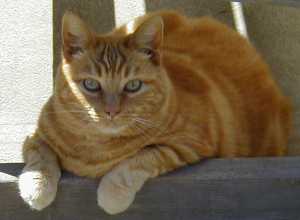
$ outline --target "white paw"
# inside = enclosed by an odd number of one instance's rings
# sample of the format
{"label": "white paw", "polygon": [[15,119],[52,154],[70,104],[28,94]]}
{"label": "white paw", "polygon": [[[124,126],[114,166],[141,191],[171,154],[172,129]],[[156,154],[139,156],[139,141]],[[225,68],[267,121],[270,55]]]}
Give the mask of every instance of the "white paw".
{"label": "white paw", "polygon": [[55,180],[51,180],[51,177],[44,174],[40,171],[25,171],[20,175],[19,180],[19,188],[20,194],[24,201],[33,209],[37,210],[41,210],[49,205],[55,198],[57,190],[57,183]]}
{"label": "white paw", "polygon": [[108,214],[117,214],[122,212],[126,210],[132,203],[135,197],[136,191],[129,188],[123,185],[114,183],[110,177],[105,175],[102,179],[97,191],[98,201],[98,205],[104,209]]}

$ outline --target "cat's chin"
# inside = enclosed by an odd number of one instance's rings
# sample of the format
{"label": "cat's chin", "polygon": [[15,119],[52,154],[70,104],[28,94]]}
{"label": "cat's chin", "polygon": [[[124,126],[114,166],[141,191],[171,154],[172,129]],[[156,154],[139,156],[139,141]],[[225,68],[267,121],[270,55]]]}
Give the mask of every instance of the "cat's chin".
{"label": "cat's chin", "polygon": [[127,127],[128,126],[123,125],[125,126],[115,126],[111,125],[113,126],[102,126],[99,128],[99,132],[100,132],[105,135],[116,136],[120,135]]}

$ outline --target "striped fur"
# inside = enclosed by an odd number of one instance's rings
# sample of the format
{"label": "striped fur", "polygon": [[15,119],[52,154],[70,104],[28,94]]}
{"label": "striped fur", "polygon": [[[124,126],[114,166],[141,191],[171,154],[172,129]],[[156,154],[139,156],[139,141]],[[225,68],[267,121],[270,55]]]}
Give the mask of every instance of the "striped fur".
{"label": "striped fur", "polygon": [[[287,150],[287,141],[291,128],[291,109],[288,99],[284,97],[272,78],[268,67],[248,41],[226,26],[210,18],[186,18],[174,12],[162,11],[135,20],[135,32],[129,33],[125,26],[105,35],[96,35],[77,17],[71,14],[65,14],[63,28],[63,57],[55,82],[55,91],[43,109],[40,117],[37,131],[24,146],[24,155],[38,145],[32,145],[32,141],[43,141],[56,153],[62,168],[81,176],[98,177],[110,172],[115,176],[109,179],[116,180],[130,176],[130,172],[141,175],[139,185],[134,185],[135,193],[146,179],[198,161],[203,158],[224,157],[283,156]],[[86,94],[80,87],[80,80],[92,77],[100,82],[104,93],[116,94],[121,104],[121,111],[113,121],[107,119],[104,110],[104,94],[93,96]],[[106,195],[111,185],[103,181],[98,202],[108,213],[117,213],[127,208],[131,202],[123,202],[124,207],[117,207],[108,202]],[[139,79],[146,83],[143,91],[134,95],[123,94],[122,89],[130,79]],[[140,51],[145,47],[152,49],[152,54],[146,54]],[[114,192],[121,189],[111,189]]]}

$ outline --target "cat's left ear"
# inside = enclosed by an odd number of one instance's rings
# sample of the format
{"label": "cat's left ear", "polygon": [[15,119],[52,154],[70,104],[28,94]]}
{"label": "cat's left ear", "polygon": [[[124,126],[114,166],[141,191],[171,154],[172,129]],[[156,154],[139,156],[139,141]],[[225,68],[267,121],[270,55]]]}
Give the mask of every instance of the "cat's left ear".
{"label": "cat's left ear", "polygon": [[63,17],[62,24],[62,40],[63,54],[67,61],[70,61],[75,58],[79,58],[91,45],[93,41],[93,34],[83,20],[76,15],[70,12],[66,12]]}
{"label": "cat's left ear", "polygon": [[154,16],[147,20],[139,26],[133,34],[131,39],[133,42],[134,46],[138,48],[139,49],[145,49],[156,50],[160,48],[162,44],[163,38],[163,21],[161,17],[159,16]]}

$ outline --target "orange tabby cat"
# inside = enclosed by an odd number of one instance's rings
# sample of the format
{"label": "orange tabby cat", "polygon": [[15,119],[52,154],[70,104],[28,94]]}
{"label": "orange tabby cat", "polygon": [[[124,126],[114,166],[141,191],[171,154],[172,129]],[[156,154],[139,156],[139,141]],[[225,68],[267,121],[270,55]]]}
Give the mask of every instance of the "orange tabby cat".
{"label": "orange tabby cat", "polygon": [[134,22],[105,35],[97,35],[85,25],[81,19],[69,12],[64,15],[62,27],[62,59],[55,81],[55,91],[42,110],[36,132],[25,141],[23,152],[26,165],[19,179],[19,187],[21,196],[32,208],[40,210],[47,206],[54,200],[62,168],[81,176],[96,177],[104,175],[98,189],[98,203],[106,212],[113,214],[121,212],[128,208],[135,196],[147,179],[206,158],[216,157],[263,156],[280,156],[285,154],[291,119],[291,110],[288,100],[284,97],[271,77],[268,67],[248,41],[226,26],[210,18],[186,18],[170,10],[151,14],[138,19]]}

